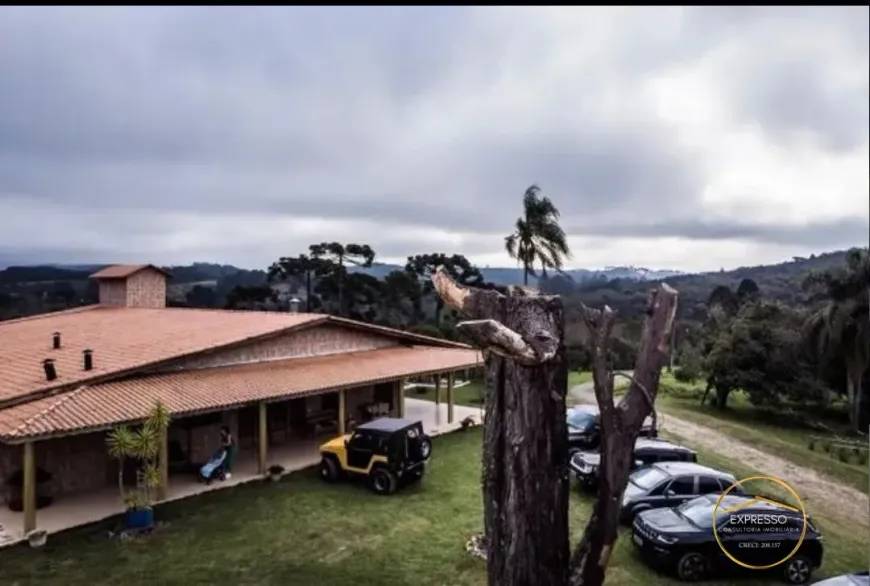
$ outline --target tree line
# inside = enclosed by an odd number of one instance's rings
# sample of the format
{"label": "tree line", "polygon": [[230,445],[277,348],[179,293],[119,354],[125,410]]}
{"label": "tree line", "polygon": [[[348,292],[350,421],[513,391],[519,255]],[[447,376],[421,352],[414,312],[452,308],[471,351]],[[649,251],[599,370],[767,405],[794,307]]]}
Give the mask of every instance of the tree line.
{"label": "tree line", "polygon": [[706,305],[706,318],[702,325],[684,338],[677,348],[675,376],[685,382],[703,381],[707,384],[701,402],[709,402],[721,409],[727,408],[729,398],[737,389],[745,392],[753,405],[765,409],[819,414],[830,412],[832,406],[843,405],[849,422],[856,431],[865,431],[870,423],[870,315],[870,252],[866,249],[853,249],[846,255],[842,267],[806,274],[801,285],[807,296],[807,303],[791,304],[765,296],[753,279],[745,278],[736,289],[723,285],[711,290]]}

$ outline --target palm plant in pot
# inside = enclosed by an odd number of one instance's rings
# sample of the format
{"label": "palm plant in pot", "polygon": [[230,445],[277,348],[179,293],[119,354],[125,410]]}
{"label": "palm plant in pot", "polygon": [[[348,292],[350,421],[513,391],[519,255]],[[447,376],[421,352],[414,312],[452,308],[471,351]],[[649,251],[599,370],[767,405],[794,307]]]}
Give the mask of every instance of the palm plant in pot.
{"label": "palm plant in pot", "polygon": [[[146,529],[153,526],[153,505],[161,485],[159,454],[164,435],[167,431],[170,423],[170,413],[159,400],[151,409],[148,416],[140,427],[133,429],[127,426],[118,426],[109,432],[107,439],[109,455],[118,460],[118,486],[125,510],[124,522],[127,529]],[[129,459],[140,463],[141,479],[133,489],[127,489],[124,484],[124,462]]]}

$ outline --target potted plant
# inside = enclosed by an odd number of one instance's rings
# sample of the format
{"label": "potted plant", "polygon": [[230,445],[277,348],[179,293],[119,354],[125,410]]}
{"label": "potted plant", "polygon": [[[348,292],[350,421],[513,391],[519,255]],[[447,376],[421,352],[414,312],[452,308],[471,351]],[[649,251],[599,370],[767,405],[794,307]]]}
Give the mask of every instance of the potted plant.
{"label": "potted plant", "polygon": [[[163,403],[157,402],[150,411],[148,416],[141,426],[135,429],[125,426],[119,426],[110,431],[107,438],[107,443],[110,456],[118,460],[118,486],[125,510],[124,521],[126,529],[141,530],[151,528],[154,522],[153,507],[157,492],[161,486],[159,454],[163,436],[167,432],[170,421],[170,415]],[[127,458],[141,462],[141,480],[133,490],[124,487],[124,462]]]}
{"label": "potted plant", "polygon": [[30,546],[33,548],[38,548],[44,546],[47,540],[48,534],[46,530],[42,529],[36,529],[28,533],[26,537]]}
{"label": "potted plant", "polygon": [[273,465],[268,468],[268,476],[271,481],[276,482],[280,481],[282,476],[285,471],[285,467],[278,465]]}

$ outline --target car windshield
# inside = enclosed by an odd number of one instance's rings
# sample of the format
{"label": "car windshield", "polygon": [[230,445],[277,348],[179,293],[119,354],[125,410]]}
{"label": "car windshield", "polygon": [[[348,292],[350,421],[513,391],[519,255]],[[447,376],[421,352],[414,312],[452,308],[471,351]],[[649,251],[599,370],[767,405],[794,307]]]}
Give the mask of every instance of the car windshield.
{"label": "car windshield", "polygon": [[643,489],[647,490],[659,485],[663,481],[671,477],[659,468],[649,467],[640,470],[629,477],[629,482]]}
{"label": "car windshield", "polygon": [[587,411],[573,409],[568,411],[567,416],[567,424],[571,427],[582,430],[591,427],[595,420],[595,414]]}
{"label": "car windshield", "polygon": [[715,506],[706,497],[702,497],[687,502],[677,508],[677,513],[682,517],[698,527],[704,529],[708,529],[712,527],[714,518],[714,512]]}

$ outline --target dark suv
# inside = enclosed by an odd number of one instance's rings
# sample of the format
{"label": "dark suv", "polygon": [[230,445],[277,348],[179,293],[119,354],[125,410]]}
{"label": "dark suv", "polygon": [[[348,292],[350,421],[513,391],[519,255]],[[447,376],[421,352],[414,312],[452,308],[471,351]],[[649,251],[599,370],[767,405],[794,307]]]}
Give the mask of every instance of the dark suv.
{"label": "dark suv", "polygon": [[[640,438],[635,442],[634,455],[634,468],[640,468],[657,462],[697,462],[697,453],[690,448],[659,439]],[[574,473],[581,486],[588,488],[597,487],[598,471],[601,457],[600,453],[591,451],[580,451],[574,453],[569,462],[569,467]]]}
{"label": "dark suv", "polygon": [[357,427],[353,433],[335,438],[320,446],[321,459],[320,476],[329,483],[344,477],[366,479],[374,493],[385,495],[393,494],[401,484],[419,480],[424,475],[425,467],[431,456],[432,447],[430,438],[425,434],[421,421],[393,418],[380,418]]}
{"label": "dark suv", "polygon": [[[572,453],[581,450],[591,450],[598,449],[600,442],[599,410],[596,405],[582,404],[567,408],[567,423],[569,435],[569,452]],[[639,436],[653,438],[657,437],[657,431],[652,426],[652,420],[648,417],[643,423]]]}
{"label": "dark suv", "polygon": [[[717,510],[718,495],[703,495],[678,507],[649,510],[638,514],[633,523],[632,539],[642,558],[651,565],[671,569],[682,581],[697,581],[716,571],[742,571],[742,567],[727,557],[726,552],[742,563],[756,568],[774,565],[771,571],[778,572],[788,584],[808,584],[813,570],[821,566],[823,554],[820,534],[809,518],[806,523],[806,530],[802,543],[800,538],[804,528],[803,512],[792,507],[746,495],[736,496],[728,493]],[[721,548],[713,531],[714,522],[721,544]],[[800,543],[796,552],[788,555]]]}
{"label": "dark suv", "polygon": [[[677,506],[700,495],[723,492],[737,481],[732,474],[695,463],[683,462],[668,462],[655,464],[636,470],[630,477],[624,493],[620,519],[626,523],[630,523],[637,513],[649,509]],[[742,488],[738,485],[729,494],[743,494]]]}

